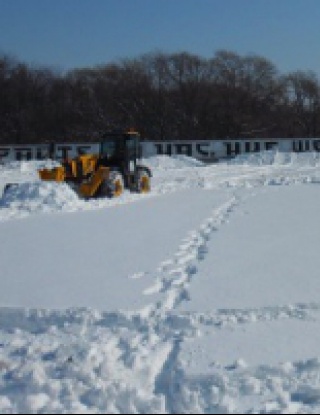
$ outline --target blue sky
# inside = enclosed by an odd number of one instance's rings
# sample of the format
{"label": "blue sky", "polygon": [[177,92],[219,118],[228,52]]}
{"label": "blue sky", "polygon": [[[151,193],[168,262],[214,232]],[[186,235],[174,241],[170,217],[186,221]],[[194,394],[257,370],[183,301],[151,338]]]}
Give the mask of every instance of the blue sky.
{"label": "blue sky", "polygon": [[207,58],[214,56],[217,50],[225,49],[244,55],[254,54],[262,56],[273,62],[282,73],[297,70],[312,70],[320,75],[320,0],[0,0],[0,52],[11,55],[24,62],[35,65],[48,66],[64,70],[113,62],[126,57],[131,58],[150,52],[160,51],[168,53],[186,51]]}

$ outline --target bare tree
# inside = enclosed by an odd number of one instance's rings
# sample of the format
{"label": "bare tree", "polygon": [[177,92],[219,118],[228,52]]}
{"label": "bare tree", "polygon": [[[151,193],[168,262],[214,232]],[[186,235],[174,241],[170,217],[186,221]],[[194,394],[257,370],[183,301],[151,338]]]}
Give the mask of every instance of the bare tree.
{"label": "bare tree", "polygon": [[293,133],[305,137],[317,136],[319,132],[319,122],[320,100],[320,90],[319,81],[316,75],[312,72],[307,72],[297,71],[286,76],[287,96],[289,105],[294,123],[293,128],[294,129]]}
{"label": "bare tree", "polygon": [[78,141],[97,140],[103,131],[114,128],[136,127],[148,139],[206,139],[234,137],[315,136],[319,134],[319,81],[314,73],[301,71],[281,76],[273,64],[261,56],[242,56],[230,51],[220,50],[209,60],[186,52],[171,54],[157,52],[144,55],[135,59],[125,59],[117,62],[90,68],[80,68],[63,75],[47,68],[33,68],[6,56],[0,56],[0,142],[38,142],[50,140],[63,141]]}

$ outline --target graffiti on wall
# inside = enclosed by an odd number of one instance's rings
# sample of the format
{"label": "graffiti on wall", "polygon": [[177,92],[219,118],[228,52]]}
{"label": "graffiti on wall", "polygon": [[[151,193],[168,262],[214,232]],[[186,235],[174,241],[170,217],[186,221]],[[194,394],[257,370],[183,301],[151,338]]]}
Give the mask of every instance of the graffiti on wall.
{"label": "graffiti on wall", "polygon": [[[312,138],[314,139],[306,139],[252,140],[232,140],[182,141],[159,142],[145,141],[141,144],[143,157],[147,157],[157,155],[183,155],[191,157],[207,162],[214,162],[224,158],[231,158],[238,155],[263,151],[277,148],[281,151],[306,152],[311,151],[320,152],[320,139]],[[48,158],[59,160],[75,157],[78,155],[86,153],[97,153],[99,150],[99,143],[68,143],[54,145],[50,144],[38,145],[34,145],[0,146],[0,163],[9,161],[32,160],[42,160]]]}
{"label": "graffiti on wall", "polygon": [[99,143],[89,144],[77,143],[79,144],[60,144],[53,146],[49,144],[47,145],[40,145],[18,146],[8,146],[0,147],[0,162],[9,161],[34,160],[43,160],[49,158],[58,160],[62,160],[67,158],[71,158],[81,154],[88,153],[96,153],[99,147]]}
{"label": "graffiti on wall", "polygon": [[211,159],[215,160],[216,156],[215,152],[212,148],[212,141],[199,142],[193,141],[195,142],[155,142],[154,144],[156,151],[156,155],[185,155],[190,157],[199,158]]}

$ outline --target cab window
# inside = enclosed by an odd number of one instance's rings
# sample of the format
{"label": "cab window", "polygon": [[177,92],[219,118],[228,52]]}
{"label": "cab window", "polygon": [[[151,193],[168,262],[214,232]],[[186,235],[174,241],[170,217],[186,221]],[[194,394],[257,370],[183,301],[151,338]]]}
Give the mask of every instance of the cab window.
{"label": "cab window", "polygon": [[107,156],[112,157],[115,155],[116,151],[116,141],[114,140],[108,140],[101,143],[101,154],[104,155],[109,155]]}

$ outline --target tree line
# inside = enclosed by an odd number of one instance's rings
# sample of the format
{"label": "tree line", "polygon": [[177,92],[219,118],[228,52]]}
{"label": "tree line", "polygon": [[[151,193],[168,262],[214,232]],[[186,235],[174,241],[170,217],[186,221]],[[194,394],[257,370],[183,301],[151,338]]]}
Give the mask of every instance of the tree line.
{"label": "tree line", "polygon": [[44,143],[49,142],[96,141],[104,131],[134,127],[140,132],[143,138],[154,140],[215,139],[237,138],[316,137],[320,132],[320,84],[317,75],[310,71],[298,71],[282,75],[273,63],[263,57],[254,55],[242,56],[230,51],[220,50],[210,60],[186,52],[171,54],[156,52],[133,59],[124,59],[118,62],[87,68],[74,69],[65,73],[59,73],[50,68],[32,67],[5,55],[0,56],[0,144]]}

